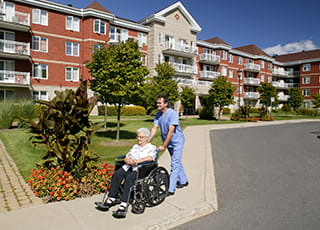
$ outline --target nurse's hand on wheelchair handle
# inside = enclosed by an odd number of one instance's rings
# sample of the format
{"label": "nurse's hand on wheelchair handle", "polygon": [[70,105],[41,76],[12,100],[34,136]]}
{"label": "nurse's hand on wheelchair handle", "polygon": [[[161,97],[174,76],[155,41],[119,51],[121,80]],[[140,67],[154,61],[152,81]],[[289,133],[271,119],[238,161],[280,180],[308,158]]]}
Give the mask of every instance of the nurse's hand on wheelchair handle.
{"label": "nurse's hand on wheelchair handle", "polygon": [[162,145],[158,147],[159,152],[160,151],[163,151],[167,148]]}

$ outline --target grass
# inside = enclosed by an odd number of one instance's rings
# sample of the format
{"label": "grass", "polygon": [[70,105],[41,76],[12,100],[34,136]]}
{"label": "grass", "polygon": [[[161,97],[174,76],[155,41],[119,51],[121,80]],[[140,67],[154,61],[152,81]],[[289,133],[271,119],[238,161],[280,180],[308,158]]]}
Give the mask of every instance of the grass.
{"label": "grass", "polygon": [[[113,165],[115,157],[126,154],[132,145],[136,143],[136,131],[138,128],[145,127],[150,129],[152,126],[153,116],[121,117],[120,140],[119,142],[115,142],[116,136],[116,117],[108,117],[107,129],[103,129],[103,117],[96,116],[92,116],[91,119],[95,125],[99,127],[98,131],[92,136],[91,143],[89,149],[99,154],[101,159]],[[16,163],[21,173],[25,180],[28,180],[30,171],[36,166],[36,164],[42,157],[47,149],[43,146],[34,147],[29,139],[30,135],[26,129],[12,129],[10,130],[4,130],[0,132],[0,138],[3,142],[7,150]],[[220,124],[235,123],[238,121],[222,120],[220,122],[213,120],[202,120],[195,118],[182,118],[180,121],[183,129],[189,126],[199,125]],[[294,116],[275,113],[273,116],[276,120],[283,120],[309,118],[312,117],[300,116]],[[158,146],[161,144],[160,131],[158,130],[157,134],[153,140],[152,143]]]}

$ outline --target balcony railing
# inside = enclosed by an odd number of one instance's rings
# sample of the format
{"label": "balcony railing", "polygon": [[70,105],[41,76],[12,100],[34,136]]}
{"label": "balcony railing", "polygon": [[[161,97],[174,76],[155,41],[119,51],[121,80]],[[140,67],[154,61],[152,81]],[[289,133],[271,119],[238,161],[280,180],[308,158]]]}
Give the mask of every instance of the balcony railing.
{"label": "balcony railing", "polygon": [[196,83],[197,85],[210,86],[212,85],[212,81],[204,81],[198,80]]}
{"label": "balcony railing", "polygon": [[277,69],[273,69],[272,74],[275,76],[279,76],[288,77],[289,76],[289,72],[284,70],[285,69],[279,69],[281,68]]}
{"label": "balcony railing", "polygon": [[30,73],[28,72],[18,72],[14,71],[0,70],[0,84],[2,83],[6,83],[24,85],[30,85]]}
{"label": "balcony railing", "polygon": [[179,83],[189,85],[194,85],[195,83],[194,79],[181,78],[177,77],[179,78],[173,78],[173,80],[177,81]]}
{"label": "balcony railing", "polygon": [[259,99],[260,95],[259,93],[255,92],[245,92],[244,97],[246,99]]}
{"label": "balcony railing", "polygon": [[30,55],[30,43],[19,42],[8,40],[6,40],[0,39],[0,52],[15,54],[22,55]]}
{"label": "balcony railing", "polygon": [[165,48],[171,50],[187,53],[197,55],[198,53],[198,48],[194,46],[186,45],[188,44],[183,44],[178,42],[174,43],[167,41],[165,43]]}
{"label": "balcony railing", "polygon": [[244,84],[251,85],[260,85],[261,80],[257,78],[244,78]]}
{"label": "balcony railing", "polygon": [[175,69],[177,72],[182,73],[193,74],[197,74],[197,67],[193,65],[189,65],[177,63],[170,63]]}
{"label": "balcony railing", "polygon": [[252,63],[246,63],[244,68],[246,71],[259,72],[260,70],[260,65]]}
{"label": "balcony railing", "polygon": [[290,96],[288,95],[278,95],[278,100],[281,101],[288,101],[288,100]]}
{"label": "balcony railing", "polygon": [[220,72],[208,71],[200,71],[200,78],[214,79],[219,77],[217,76],[220,76]]}
{"label": "balcony railing", "polygon": [[199,60],[201,61],[205,61],[207,62],[219,64],[220,62],[220,56],[213,54],[205,53],[203,53],[199,55]]}
{"label": "balcony railing", "polygon": [[4,21],[8,22],[15,23],[23,25],[30,26],[30,14],[19,12],[15,12],[13,16],[4,15],[0,16],[0,21]]}
{"label": "balcony railing", "polygon": [[272,87],[273,86],[277,88],[286,89],[293,87],[294,84],[292,83],[286,83],[282,81],[273,81],[272,83]]}

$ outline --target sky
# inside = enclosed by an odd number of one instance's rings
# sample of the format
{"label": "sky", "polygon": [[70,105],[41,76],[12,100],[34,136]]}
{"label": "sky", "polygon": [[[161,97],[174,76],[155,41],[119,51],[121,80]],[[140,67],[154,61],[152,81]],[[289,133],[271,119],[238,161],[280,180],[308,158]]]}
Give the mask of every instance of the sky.
{"label": "sky", "polygon": [[[320,49],[320,19],[319,14],[320,4],[319,0],[258,0],[194,0],[181,0],[182,3],[203,30],[196,37],[201,40],[205,40],[215,37],[219,37],[234,48],[247,45],[253,44],[259,47],[270,55],[291,53],[306,50]],[[131,20],[138,21],[159,11],[177,2],[177,0],[96,0],[109,11],[119,17]],[[84,8],[95,0],[51,0],[51,1],[64,4],[71,4],[77,8]]]}

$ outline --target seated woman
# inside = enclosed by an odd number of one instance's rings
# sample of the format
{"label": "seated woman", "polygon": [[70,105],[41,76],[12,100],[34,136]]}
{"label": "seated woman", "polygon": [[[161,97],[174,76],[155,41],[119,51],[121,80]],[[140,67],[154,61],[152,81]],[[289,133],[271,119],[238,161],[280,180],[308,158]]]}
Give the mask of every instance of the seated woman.
{"label": "seated woman", "polygon": [[119,189],[121,183],[124,178],[124,189],[123,193],[121,197],[121,202],[118,210],[114,212],[114,216],[119,218],[120,217],[124,218],[126,215],[131,188],[133,186],[137,176],[137,164],[146,161],[152,161],[155,159],[157,152],[156,146],[149,143],[150,131],[146,128],[141,128],[137,130],[137,138],[138,144],[135,144],[127,154],[124,160],[125,164],[120,168],[115,171],[111,179],[111,185],[107,200],[105,204],[109,208],[116,204],[116,199]]}

